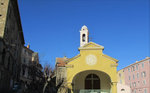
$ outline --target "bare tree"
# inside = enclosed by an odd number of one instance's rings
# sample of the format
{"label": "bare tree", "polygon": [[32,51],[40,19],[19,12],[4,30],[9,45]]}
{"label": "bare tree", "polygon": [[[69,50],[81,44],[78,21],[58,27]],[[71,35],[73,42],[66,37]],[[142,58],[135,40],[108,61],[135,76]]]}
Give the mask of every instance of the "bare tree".
{"label": "bare tree", "polygon": [[[43,71],[44,77],[44,82],[43,93],[48,93],[46,92],[53,93],[57,93],[60,88],[64,87],[64,80],[65,82],[64,78],[60,80],[59,81],[57,85],[56,84],[56,77],[55,70],[52,69],[52,67],[49,67],[51,66],[47,64],[45,65],[43,70],[45,71]],[[64,93],[66,93],[65,91]]]}
{"label": "bare tree", "polygon": [[51,79],[54,74],[51,67],[49,66],[51,65],[46,64],[48,65],[45,65],[44,69],[44,73],[43,71],[44,75],[45,83],[43,89],[43,93],[45,93],[45,90],[48,84],[51,80]]}

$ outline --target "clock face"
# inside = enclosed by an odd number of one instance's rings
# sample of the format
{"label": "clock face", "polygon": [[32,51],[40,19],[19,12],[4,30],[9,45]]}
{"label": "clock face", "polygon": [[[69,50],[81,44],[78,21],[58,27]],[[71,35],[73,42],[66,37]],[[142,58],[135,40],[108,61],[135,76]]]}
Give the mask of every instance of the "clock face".
{"label": "clock face", "polygon": [[91,55],[86,56],[86,64],[91,65],[95,65],[97,61],[97,59],[95,55],[89,54]]}

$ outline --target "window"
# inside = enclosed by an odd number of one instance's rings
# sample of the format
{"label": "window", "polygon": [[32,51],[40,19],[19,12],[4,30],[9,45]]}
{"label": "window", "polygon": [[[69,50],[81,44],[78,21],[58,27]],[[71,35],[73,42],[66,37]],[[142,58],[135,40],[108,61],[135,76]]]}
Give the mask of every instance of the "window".
{"label": "window", "polygon": [[144,79],[143,84],[146,85],[146,80],[145,81]]}
{"label": "window", "polygon": [[142,68],[144,68],[144,63],[142,63]]}
{"label": "window", "polygon": [[134,90],[134,93],[136,93],[136,90]]}
{"label": "window", "polygon": [[26,60],[24,57],[24,62],[25,64]]}
{"label": "window", "polygon": [[133,75],[133,79],[135,79],[134,74]]}
{"label": "window", "polygon": [[121,77],[121,73],[119,73],[119,77]]}
{"label": "window", "polygon": [[129,80],[131,80],[130,76],[129,75]]}
{"label": "window", "polygon": [[136,70],[138,70],[138,63],[136,66]]}
{"label": "window", "polygon": [[133,71],[135,71],[135,67],[133,65]]}
{"label": "window", "polygon": [[4,5],[4,3],[1,3],[1,5]]}
{"label": "window", "polygon": [[141,72],[141,77],[143,77],[143,72]]}
{"label": "window", "polygon": [[130,68],[128,68],[128,72],[130,72]]}
{"label": "window", "polygon": [[134,82],[134,87],[136,87],[136,82]]}
{"label": "window", "polygon": [[143,72],[142,76],[143,74],[143,77],[146,77],[146,72]]}
{"label": "window", "polygon": [[100,80],[98,76],[94,74],[89,74],[85,79],[85,89],[100,89]]}
{"label": "window", "polygon": [[32,56],[32,53],[29,53],[29,56]]}
{"label": "window", "polygon": [[136,87],[136,82],[133,82],[132,85],[134,87]]}
{"label": "window", "polygon": [[144,92],[145,93],[147,93],[147,89],[145,87]]}
{"label": "window", "polygon": [[121,89],[121,91],[125,91],[125,89]]}
{"label": "window", "polygon": [[122,80],[120,80],[121,85],[122,84]]}
{"label": "window", "polygon": [[140,85],[140,81],[139,82],[138,80],[137,85]]}
{"label": "window", "polygon": [[25,68],[23,68],[22,76],[23,75],[24,77],[25,73]]}
{"label": "window", "polygon": [[85,42],[85,34],[83,34],[82,37],[82,41]]}
{"label": "window", "polygon": [[137,73],[137,78],[139,78],[139,73]]}
{"label": "window", "polygon": [[132,85],[130,82],[130,89]]}

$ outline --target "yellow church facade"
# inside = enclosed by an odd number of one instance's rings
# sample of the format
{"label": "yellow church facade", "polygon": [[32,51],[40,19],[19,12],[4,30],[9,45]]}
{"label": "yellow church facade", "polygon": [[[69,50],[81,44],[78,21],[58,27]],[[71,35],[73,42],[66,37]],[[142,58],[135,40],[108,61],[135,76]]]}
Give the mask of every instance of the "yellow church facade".
{"label": "yellow church facade", "polygon": [[117,72],[118,60],[115,59],[103,53],[104,47],[93,42],[88,42],[88,30],[86,26],[84,26],[81,28],[80,35],[80,47],[77,49],[81,52],[78,55],[65,61],[66,75],[67,86],[71,93],[117,93]]}

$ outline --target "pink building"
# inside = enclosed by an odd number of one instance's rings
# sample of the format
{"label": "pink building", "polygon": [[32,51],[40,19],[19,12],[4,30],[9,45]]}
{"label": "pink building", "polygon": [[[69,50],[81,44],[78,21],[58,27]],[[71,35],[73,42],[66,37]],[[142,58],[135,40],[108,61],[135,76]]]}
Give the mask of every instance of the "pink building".
{"label": "pink building", "polygon": [[130,86],[131,90],[131,93],[150,93],[150,57],[146,57],[144,60],[138,61],[135,63],[128,66],[124,68],[125,82],[126,85]]}

